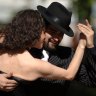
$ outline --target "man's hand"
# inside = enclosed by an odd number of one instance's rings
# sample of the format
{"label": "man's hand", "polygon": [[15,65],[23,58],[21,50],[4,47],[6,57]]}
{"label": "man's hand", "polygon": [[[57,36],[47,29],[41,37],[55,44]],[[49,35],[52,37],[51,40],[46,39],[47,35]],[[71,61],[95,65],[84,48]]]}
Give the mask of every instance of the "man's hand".
{"label": "man's hand", "polygon": [[85,35],[86,39],[87,46],[86,44],[87,48],[91,48],[94,47],[94,41],[93,43],[94,39],[94,32],[91,27],[91,26],[88,21],[87,19],[86,21],[86,25],[80,23],[77,25],[79,29],[81,32],[82,33]]}
{"label": "man's hand", "polygon": [[13,75],[10,73],[11,74],[6,74],[2,73],[4,74],[0,74],[0,90],[8,92],[14,90],[14,89],[17,85],[17,82],[15,80],[7,79],[9,78]]}

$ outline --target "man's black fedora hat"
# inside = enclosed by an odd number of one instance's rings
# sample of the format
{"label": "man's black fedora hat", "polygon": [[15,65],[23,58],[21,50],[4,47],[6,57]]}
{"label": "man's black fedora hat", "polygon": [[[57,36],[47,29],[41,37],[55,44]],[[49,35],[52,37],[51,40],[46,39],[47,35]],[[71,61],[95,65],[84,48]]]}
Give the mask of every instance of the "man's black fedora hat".
{"label": "man's black fedora hat", "polygon": [[46,8],[40,5],[38,6],[37,7],[38,10],[45,19],[46,20],[60,31],[71,37],[74,36],[74,32],[72,30],[69,26],[71,21],[72,12],[70,12],[61,4],[57,2],[54,2],[50,4],[48,8]]}

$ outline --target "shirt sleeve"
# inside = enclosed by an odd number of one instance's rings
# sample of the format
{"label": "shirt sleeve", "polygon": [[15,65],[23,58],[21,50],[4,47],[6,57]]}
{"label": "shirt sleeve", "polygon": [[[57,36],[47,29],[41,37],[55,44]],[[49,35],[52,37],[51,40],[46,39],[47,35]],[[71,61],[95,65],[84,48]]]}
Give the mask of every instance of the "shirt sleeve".
{"label": "shirt sleeve", "polygon": [[78,72],[76,76],[76,80],[88,86],[95,87],[96,87],[96,47],[92,47],[94,48],[86,48],[85,53],[83,58],[82,63]]}

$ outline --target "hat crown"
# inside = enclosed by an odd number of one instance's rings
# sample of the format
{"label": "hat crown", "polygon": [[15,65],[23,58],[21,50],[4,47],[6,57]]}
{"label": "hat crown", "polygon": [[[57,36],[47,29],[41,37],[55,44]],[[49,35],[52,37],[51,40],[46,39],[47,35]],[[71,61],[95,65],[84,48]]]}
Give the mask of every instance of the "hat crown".
{"label": "hat crown", "polygon": [[45,20],[46,22],[47,20],[48,24],[50,24],[55,27],[55,28],[61,32],[62,32],[68,35],[68,36],[72,36],[70,37],[74,36],[74,32],[72,30],[69,26],[71,21],[72,12],[68,11],[63,5],[57,2],[54,2],[52,3],[46,8],[42,6],[38,5],[40,6],[37,6],[38,11],[39,11]]}
{"label": "hat crown", "polygon": [[67,10],[64,6],[57,2],[52,2],[54,3],[51,3],[49,7],[46,9],[46,13],[52,17],[54,18],[54,22],[55,22],[59,23],[62,27],[66,27],[65,28],[69,26],[71,21],[71,17],[72,13]]}

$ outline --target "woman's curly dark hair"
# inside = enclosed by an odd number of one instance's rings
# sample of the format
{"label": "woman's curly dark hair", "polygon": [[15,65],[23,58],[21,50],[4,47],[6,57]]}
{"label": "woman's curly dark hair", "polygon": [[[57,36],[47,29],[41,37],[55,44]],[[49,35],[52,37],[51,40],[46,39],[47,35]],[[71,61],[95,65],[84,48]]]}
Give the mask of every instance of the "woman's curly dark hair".
{"label": "woman's curly dark hair", "polygon": [[2,49],[1,53],[2,51],[3,53],[6,52],[11,54],[15,54],[19,52],[23,51],[28,48],[34,46],[35,44],[40,38],[42,30],[46,27],[45,26],[43,19],[41,15],[37,10],[27,9],[22,11],[21,11],[17,13],[17,14],[13,19],[11,23],[4,27],[6,28],[2,29],[2,31],[0,31],[0,35],[1,33],[0,37],[1,36],[4,36],[4,40],[3,41],[0,45],[0,46]]}

